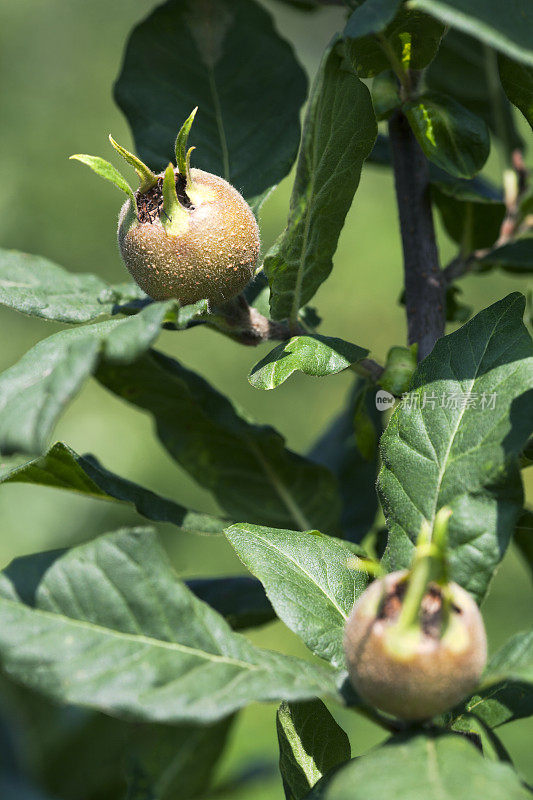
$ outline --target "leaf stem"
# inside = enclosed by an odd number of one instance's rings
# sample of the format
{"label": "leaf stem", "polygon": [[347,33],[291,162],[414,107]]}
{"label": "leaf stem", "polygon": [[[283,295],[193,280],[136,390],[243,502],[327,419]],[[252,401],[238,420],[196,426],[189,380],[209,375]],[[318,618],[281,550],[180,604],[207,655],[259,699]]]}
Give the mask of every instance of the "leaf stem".
{"label": "leaf stem", "polygon": [[445,334],[445,295],[443,275],[440,271],[429,189],[429,166],[404,114],[399,110],[394,113],[389,122],[389,132],[403,250],[406,307],[409,344],[418,343],[418,357],[421,361],[433,348],[436,341]]}

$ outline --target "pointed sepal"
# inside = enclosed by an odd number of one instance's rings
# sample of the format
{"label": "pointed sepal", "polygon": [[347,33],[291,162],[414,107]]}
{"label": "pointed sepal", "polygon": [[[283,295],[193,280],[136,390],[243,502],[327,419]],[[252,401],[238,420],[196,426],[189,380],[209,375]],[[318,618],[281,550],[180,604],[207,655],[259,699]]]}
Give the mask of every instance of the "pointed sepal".
{"label": "pointed sepal", "polygon": [[177,136],[175,144],[176,164],[181,175],[185,176],[187,185],[191,183],[190,168],[190,155],[194,147],[187,149],[188,139],[191,128],[199,107],[196,107],[183,124]]}
{"label": "pointed sepal", "polygon": [[100,157],[83,154],[75,154],[69,157],[72,160],[77,160],[86,165],[98,175],[108,181],[112,183],[129,197],[135,208],[135,201],[134,194],[132,189],[126,180],[121,174],[111,163]]}
{"label": "pointed sepal", "polygon": [[131,153],[116,142],[110,134],[109,141],[117,152],[125,159],[128,164],[133,167],[139,179],[140,183],[139,190],[142,194],[148,191],[157,183],[157,177],[138,157]]}
{"label": "pointed sepal", "polygon": [[176,180],[173,166],[170,162],[165,171],[163,183],[163,213],[161,214],[160,221],[168,235],[179,236],[187,229],[189,222],[188,213],[178,200],[176,188]]}

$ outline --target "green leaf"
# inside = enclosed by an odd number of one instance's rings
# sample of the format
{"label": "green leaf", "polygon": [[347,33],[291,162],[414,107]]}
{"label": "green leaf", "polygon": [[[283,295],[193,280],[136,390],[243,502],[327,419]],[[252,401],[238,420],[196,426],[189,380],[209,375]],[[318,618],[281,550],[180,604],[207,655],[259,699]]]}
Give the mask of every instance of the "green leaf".
{"label": "green leaf", "polygon": [[404,105],[404,110],[419,144],[429,160],[452,175],[462,178],[471,178],[483,167],[489,155],[490,143],[488,131],[484,121],[473,114],[450,97],[428,92]]}
{"label": "green leaf", "polygon": [[533,64],[527,66],[505,56],[500,54],[498,58],[499,71],[502,84],[506,94],[509,99],[522,113],[533,129]]}
{"label": "green leaf", "polygon": [[505,553],[522,506],[522,490],[517,458],[529,436],[533,422],[533,365],[533,343],[523,323],[524,299],[519,293],[513,293],[481,312],[457,331],[439,340],[431,353],[419,366],[413,377],[409,395],[395,410],[381,441],[382,466],[378,486],[390,532],[386,558],[391,569],[409,566],[413,547],[424,518],[432,528],[438,509],[448,505],[453,511],[449,526],[450,565],[453,578],[479,600],[484,596],[495,568]]}
{"label": "green leaf", "polygon": [[502,680],[524,682],[533,684],[533,630],[527,632],[516,634],[492,657],[484,675],[484,684],[494,684]]}
{"label": "green leaf", "polygon": [[450,727],[451,730],[466,734],[470,740],[475,742],[477,747],[481,750],[485,758],[494,761],[504,761],[512,764],[510,756],[499,738],[490,727],[473,714],[468,713],[457,718]]}
{"label": "green leaf", "polygon": [[533,574],[533,511],[524,508],[518,520],[514,534],[514,541]]}
{"label": "green leaf", "polygon": [[377,120],[381,121],[389,119],[393,111],[400,107],[401,103],[399,92],[399,86],[397,78],[390,69],[376,76],[372,83],[371,89],[372,99]]}
{"label": "green leaf", "polygon": [[517,147],[523,147],[523,141],[517,131],[511,106],[506,97],[498,77],[497,55],[490,48],[473,38],[457,30],[452,29],[444,36],[436,57],[429,67],[424,77],[424,82],[430,90],[452,96],[475,115],[483,118],[492,132],[506,147],[509,151]]}
{"label": "green leaf", "polygon": [[264,265],[271,289],[271,312],[274,319],[297,318],[299,309],[309,301],[332,270],[332,260],[343,224],[359,182],[363,162],[372,150],[377,134],[377,127],[369,91],[347,66],[343,46],[334,43],[326,52],[313,87],[304,125],[302,142],[291,199],[287,228],[268,253]]}
{"label": "green leaf", "polygon": [[225,178],[238,188],[249,201],[277,183],[289,172],[297,152],[300,132],[299,113],[306,96],[306,78],[288,43],[277,34],[268,12],[251,0],[170,0],[157,8],[133,30],[127,45],[122,70],[115,86],[115,99],[130,123],[139,155],[155,169],[162,170],[174,156],[173,146],[178,130],[194,105],[200,106],[192,134],[195,166]]}
{"label": "green leaf", "polygon": [[284,787],[286,800],[302,800],[318,781],[335,766],[351,758],[350,744],[347,735],[336,722],[324,704],[319,699],[300,703],[282,703],[278,709],[276,723],[280,755],[279,764]]}
{"label": "green leaf", "polygon": [[450,237],[461,246],[463,253],[469,253],[478,249],[490,247],[499,236],[501,224],[506,212],[505,204],[502,200],[489,198],[476,192],[466,183],[452,183],[434,182],[431,186],[432,197],[441,215],[444,226]]}
{"label": "green leaf", "polygon": [[92,156],[85,154],[76,154],[69,157],[73,160],[77,160],[86,165],[98,175],[113,184],[130,198],[135,208],[135,197],[132,189],[126,180],[114,166],[103,158]]}
{"label": "green leaf", "polygon": [[351,23],[359,13],[364,11],[369,4],[369,0],[356,9],[349,20],[344,34],[348,39],[348,51],[354,67],[360,77],[365,78],[377,76],[384,71],[392,68],[396,70],[423,69],[432,61],[436,54],[445,29],[443,25],[428,15],[402,7],[386,27],[369,35],[357,34],[357,29]]}
{"label": "green leaf", "polygon": [[221,507],[234,519],[247,519],[259,523],[306,529],[315,527],[330,533],[337,530],[340,511],[340,499],[336,482],[329,471],[286,449],[283,438],[271,427],[253,425],[224,397],[199,376],[162,354],[151,352],[126,369],[117,364],[103,364],[97,374],[98,380],[117,395],[154,415],[159,439],[169,453],[203,486],[213,492]]}
{"label": "green leaf", "polygon": [[97,498],[117,501],[133,505],[139,514],[153,521],[162,522],[169,522],[178,526],[184,531],[203,534],[221,534],[229,522],[209,514],[191,511],[173,501],[158,495],[105,469],[94,456],[89,455],[81,456],[62,443],[57,443],[44,455],[0,476],[0,483],[26,483],[62,489]]}
{"label": "green leaf", "polygon": [[0,303],[23,313],[55,321],[71,323],[81,323],[93,320],[103,315],[110,315],[119,312],[121,304],[147,297],[133,282],[111,286],[96,275],[70,273],[61,267],[42,257],[11,250],[0,250]]}
{"label": "green leaf", "polygon": [[343,637],[345,622],[357,598],[367,585],[367,574],[349,568],[348,562],[353,556],[353,551],[341,541],[315,532],[298,532],[260,527],[244,523],[228,528],[226,536],[245,565],[264,585],[267,595],[279,618],[292,630],[300,636],[312,652],[339,667],[344,665]]}
{"label": "green leaf", "polygon": [[85,381],[95,370],[99,362],[130,364],[157,339],[167,312],[175,306],[173,301],[150,304],[137,315],[124,319],[112,320],[59,332],[35,345],[13,366],[0,375],[0,452],[7,454],[14,452],[41,453],[45,448],[57,419],[67,404],[77,393]]}
{"label": "green leaf", "polygon": [[379,33],[385,29],[388,24],[392,22],[398,11],[402,0],[365,0],[367,1],[357,7],[350,16],[346,25],[344,32],[345,38],[360,38],[367,35]]}
{"label": "green leaf", "polygon": [[266,356],[253,367],[249,376],[249,382],[256,388],[268,390],[273,389],[282,384],[296,371],[315,377],[322,377],[340,372],[366,357],[369,351],[341,339],[314,334],[295,336],[277,346]]}
{"label": "green leaf", "polygon": [[474,745],[461,736],[448,734],[442,735],[420,732],[410,736],[399,736],[390,740],[384,745],[359,758],[352,760],[321,781],[308,796],[309,800],[382,800],[387,797],[396,800],[475,800],[527,800],[532,796],[522,785],[519,777],[509,765],[485,760]]}
{"label": "green leaf", "polygon": [[110,134],[109,141],[113,147],[135,171],[139,181],[139,191],[142,195],[147,192],[157,184],[157,176],[151,171],[149,167],[145,164],[135,155],[127,150],[116,142]]}
{"label": "green leaf", "polygon": [[497,267],[507,272],[520,274],[523,273],[529,273],[533,271],[533,237],[525,237],[511,242],[493,250],[479,260],[478,263],[484,266]]}
{"label": "green leaf", "polygon": [[521,62],[533,65],[533,46],[530,33],[533,26],[533,7],[529,0],[515,0],[511,3],[502,3],[498,0],[428,0],[410,0],[410,6],[427,12],[444,23],[460,30],[493,47],[497,50]]}
{"label": "green leaf", "polygon": [[222,719],[249,702],[306,699],[318,694],[335,694],[336,673],[328,668],[254,647],[242,635],[232,632],[222,617],[199,600],[178,580],[152,532],[143,528],[119,531],[72,550],[52,564],[36,592],[36,609],[10,599],[1,599],[2,624],[0,632],[0,652],[5,670],[12,678],[58,702],[87,706],[122,718],[173,723],[189,721],[207,723]]}
{"label": "green leaf", "polygon": [[[353,542],[361,542],[373,525],[378,509],[378,501],[375,486],[378,464],[377,442],[381,432],[381,416],[376,407],[374,391],[366,391],[366,382],[359,378],[350,394],[345,408],[318,440],[310,453],[310,458],[329,468],[339,481],[342,499],[341,523],[346,538]],[[359,425],[356,435],[356,413],[361,411],[361,399],[363,395],[366,414],[374,429],[374,436],[368,436],[363,456],[361,449],[361,429]],[[370,442],[374,443],[374,450],[370,459]]]}

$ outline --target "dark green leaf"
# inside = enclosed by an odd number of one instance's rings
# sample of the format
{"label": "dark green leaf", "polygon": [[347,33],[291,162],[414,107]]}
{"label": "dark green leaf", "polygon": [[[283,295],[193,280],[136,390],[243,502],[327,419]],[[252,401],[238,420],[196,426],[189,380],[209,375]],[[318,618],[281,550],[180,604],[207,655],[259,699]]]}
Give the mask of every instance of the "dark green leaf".
{"label": "dark green leaf", "polygon": [[523,146],[523,142],[517,131],[512,110],[498,79],[497,57],[495,53],[477,40],[459,31],[453,29],[448,31],[442,41],[437,55],[425,74],[425,82],[429,89],[452,96],[474,114],[483,118],[494,135],[499,138],[508,150]]}
{"label": "dark green leaf", "polygon": [[80,323],[91,321],[101,316],[114,314],[121,310],[121,306],[133,300],[146,299],[146,295],[133,283],[127,283],[111,286],[96,275],[70,273],[61,267],[40,256],[34,256],[16,251],[0,250],[0,303],[23,313],[61,322]]}
{"label": "dark green leaf", "polygon": [[398,108],[401,104],[398,81],[393,72],[389,70],[379,74],[375,78],[372,83],[371,90],[372,98],[376,117],[379,121],[386,120],[390,117],[393,111]]}
{"label": "dark green leaf", "polygon": [[354,556],[352,550],[341,541],[316,532],[298,532],[260,527],[242,523],[228,528],[226,536],[245,565],[261,581],[278,616],[292,630],[297,633],[315,654],[330,661],[335,666],[342,666],[344,662],[343,639],[344,625],[357,597],[364,589],[367,583],[366,573],[348,568],[348,560]]}
{"label": "dark green leaf", "polygon": [[0,652],[6,672],[16,680],[56,701],[87,706],[125,718],[171,723],[193,721],[205,723],[221,719],[249,702],[281,699],[300,700],[323,694],[335,694],[337,674],[328,668],[253,647],[242,635],[233,632],[221,616],[195,597],[176,576],[153,534],[145,529],[129,529],[110,534],[68,552],[48,569],[36,593],[36,609],[7,598],[1,600]]}
{"label": "dark green leaf", "polygon": [[162,171],[173,158],[175,138],[181,125],[196,104],[199,109],[191,134],[191,143],[197,147],[193,156],[193,165],[226,178],[250,201],[288,174],[296,154],[300,136],[299,112],[306,95],[306,78],[289,45],[275,32],[270,15],[252,0],[170,0],[154,10],[151,15],[133,30],[127,46],[122,70],[115,86],[115,98],[130,123],[139,156],[155,169]]}
{"label": "dark green leaf", "polygon": [[439,0],[411,0],[410,5],[427,12],[446,24],[459,29],[517,60],[533,65],[533,45],[531,35],[533,24],[533,6],[529,0],[515,0],[503,3],[498,0]]}
{"label": "dark green leaf", "polygon": [[460,298],[462,291],[458,286],[451,285],[446,288],[446,320],[449,321],[464,323],[472,316],[473,307],[463,302]]}
{"label": "dark green leaf", "polygon": [[529,509],[524,509],[518,519],[514,535],[514,541],[533,574],[533,512]]}
{"label": "dark green leaf", "polygon": [[[381,432],[381,416],[376,407],[374,391],[367,391],[364,380],[358,380],[351,393],[346,407],[316,443],[310,454],[310,458],[327,467],[333,472],[339,481],[342,499],[342,509],[341,522],[345,536],[352,542],[361,542],[373,525],[378,508],[378,501],[375,486],[378,464],[377,442]],[[372,423],[374,430],[373,440],[375,444],[372,458],[367,458],[370,454],[368,447],[363,457],[357,438],[355,427],[355,417],[363,394],[367,417]],[[360,440],[361,432],[359,426],[358,433]]]}
{"label": "dark green leaf", "polygon": [[328,532],[336,531],[340,513],[340,500],[335,479],[330,472],[285,449],[282,437],[271,427],[253,425],[235,409],[228,399],[217,392],[199,376],[162,354],[151,352],[126,369],[117,364],[103,364],[96,377],[108,388],[119,396],[154,415],[158,436],[169,453],[203,486],[212,491],[223,509],[234,519],[247,519],[260,523],[307,529],[315,527]]}
{"label": "dark green leaf", "polygon": [[465,183],[452,183],[433,182],[432,187],[432,197],[441,215],[446,231],[453,240],[460,245],[463,253],[469,253],[478,249],[490,247],[495,242],[499,235],[501,224],[506,212],[505,203],[501,200],[490,199],[476,192]]}
{"label": "dark green leaf", "polygon": [[0,452],[8,454],[15,452],[39,453],[44,450],[57,419],[65,407],[101,362],[128,364],[149,347],[157,337],[167,313],[174,305],[173,301],[150,304],[138,314],[126,319],[112,320],[60,332],[40,342],[29,351],[13,366],[0,375]]}
{"label": "dark green leaf", "polygon": [[345,30],[345,36],[349,38],[348,49],[353,65],[360,77],[373,77],[390,68],[409,70],[410,69],[421,70],[429,64],[435,56],[445,29],[443,25],[428,15],[402,7],[392,21],[380,32],[375,30],[376,35],[356,35],[356,27],[350,25],[351,21],[370,4],[368,0],[352,14]]}
{"label": "dark green leaf", "polygon": [[480,600],[486,591],[494,570],[505,552],[522,506],[522,490],[517,460],[533,426],[533,370],[533,343],[523,323],[524,297],[514,293],[481,312],[457,331],[439,340],[431,353],[419,366],[413,377],[409,395],[394,411],[381,443],[382,466],[378,484],[390,532],[386,558],[391,569],[409,566],[413,546],[425,518],[432,528],[437,510],[446,505],[453,510],[449,530],[450,560],[452,577]]}
{"label": "dark green leaf", "polygon": [[459,735],[444,735],[436,736],[429,733],[417,733],[412,736],[396,737],[381,747],[360,758],[354,759],[334,772],[331,778],[324,778],[308,796],[309,800],[382,800],[387,797],[396,800],[475,800],[527,800],[532,796],[522,785],[519,777],[509,765],[485,760],[475,746]]}
{"label": "dark green leaf", "polygon": [[256,388],[268,390],[273,389],[285,382],[294,372],[299,371],[314,377],[322,377],[340,372],[368,355],[369,351],[341,339],[314,334],[296,336],[274,348],[271,352],[253,367],[248,380]]}
{"label": "dark green leaf", "polygon": [[344,31],[344,36],[348,38],[360,38],[372,34],[380,33],[392,22],[398,11],[402,0],[367,0],[353,11],[349,18]]}
{"label": "dark green leaf", "polygon": [[528,273],[533,271],[533,237],[526,237],[504,245],[490,252],[478,261],[483,266],[488,266],[500,268],[507,272],[516,273]]}
{"label": "dark green leaf", "polygon": [[313,87],[304,125],[303,136],[291,201],[287,228],[267,255],[264,265],[271,289],[271,310],[274,320],[289,317],[296,319],[299,309],[309,301],[332,270],[332,260],[343,224],[359,182],[363,162],[372,150],[377,134],[377,127],[369,91],[346,64],[343,45],[334,43],[325,55]]}
{"label": "dark green leaf", "polygon": [[533,64],[527,66],[512,59],[500,54],[498,58],[499,70],[501,81],[506,94],[510,101],[521,111],[532,128],[533,126]]}
{"label": "dark green leaf", "polygon": [[346,734],[336,722],[324,704],[319,699],[301,703],[282,703],[278,709],[276,723],[280,755],[279,764],[284,786],[286,800],[302,800],[313,786],[327,773],[337,765],[350,759],[351,755],[350,743]]}
{"label": "dark green leaf", "polygon": [[133,505],[141,515],[153,521],[173,523],[185,531],[204,534],[221,534],[230,521],[207,514],[191,511],[169,499],[160,496],[107,470],[91,455],[80,456],[64,444],[58,442],[44,455],[0,476],[0,483],[27,483],[67,490],[94,497],[109,500],[115,500]]}
{"label": "dark green leaf", "polygon": [[425,93],[416,100],[408,102],[404,105],[404,110],[419,144],[429,160],[452,175],[462,178],[471,178],[483,167],[489,155],[490,145],[488,130],[484,121],[473,114],[450,97],[433,93]]}

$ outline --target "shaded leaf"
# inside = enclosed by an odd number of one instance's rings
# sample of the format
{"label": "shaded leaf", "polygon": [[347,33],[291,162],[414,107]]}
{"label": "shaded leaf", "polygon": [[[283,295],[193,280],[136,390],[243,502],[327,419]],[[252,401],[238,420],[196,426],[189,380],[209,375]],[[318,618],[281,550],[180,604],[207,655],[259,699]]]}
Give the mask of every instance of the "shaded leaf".
{"label": "shaded leaf", "polygon": [[243,523],[228,528],[226,536],[245,565],[262,583],[278,617],[292,630],[300,636],[312,652],[338,666],[344,665],[343,637],[344,625],[357,597],[366,588],[367,576],[363,572],[349,569],[348,562],[354,552],[341,541],[315,532],[297,532],[260,527]]}
{"label": "shaded leaf", "polygon": [[346,734],[336,722],[324,704],[319,699],[300,703],[282,703],[278,709],[276,723],[280,755],[279,764],[284,787],[286,800],[302,800],[313,786],[327,773],[337,765],[350,759],[351,755],[350,743]]}
{"label": "shaded leaf", "polygon": [[496,54],[484,44],[460,31],[451,28],[443,38],[437,56],[429,66],[424,77],[424,82],[429,89],[452,96],[475,115],[483,118],[493,134],[511,149],[523,146],[523,142],[517,131],[511,106],[507,99],[498,79]]}
{"label": "shaded leaf", "polygon": [[403,4],[396,15],[385,28],[372,32],[379,35],[356,35],[357,30],[351,23],[369,4],[369,0],[365,0],[364,4],[358,7],[351,16],[343,34],[349,38],[348,49],[352,63],[359,76],[365,78],[376,76],[392,67],[398,69],[399,64],[405,70],[411,69],[420,70],[426,67],[433,59],[439,47],[440,41],[445,29],[443,25],[432,17],[415,10],[409,10]]}
{"label": "shaded leaf", "polygon": [[533,46],[530,34],[533,24],[533,7],[528,0],[515,0],[511,3],[502,3],[497,0],[486,0],[482,3],[477,0],[411,0],[410,5],[427,12],[443,22],[468,34],[519,61],[533,65]]}
{"label": "shaded leaf", "polygon": [[0,303],[8,307],[26,314],[60,322],[81,323],[93,320],[101,316],[114,314],[121,310],[121,306],[133,300],[146,299],[146,296],[134,282],[111,286],[96,275],[71,273],[47,259],[12,250],[0,250]]}
{"label": "shaded leaf", "polygon": [[332,270],[332,260],[343,224],[359,182],[363,162],[372,150],[377,134],[377,126],[369,91],[345,63],[344,47],[334,42],[326,52],[311,92],[302,137],[302,142],[291,199],[287,228],[267,254],[264,265],[271,289],[271,311],[273,319],[296,318],[300,308],[308,302]]}
{"label": "shaded leaf", "polygon": [[509,99],[522,113],[532,128],[533,126],[533,63],[527,66],[512,59],[500,54],[498,58],[499,71],[502,84],[506,94]]}
{"label": "shaded leaf", "polygon": [[501,741],[491,728],[479,719],[474,714],[468,713],[456,719],[450,727],[451,730],[466,734],[471,741],[473,740],[482,752],[485,758],[494,761],[503,761],[512,764],[509,754]]}
{"label": "shaded leaf", "polygon": [[[338,479],[342,500],[341,524],[346,538],[353,542],[361,542],[373,525],[378,509],[378,500],[375,487],[378,465],[377,443],[381,432],[381,415],[376,408],[374,391],[366,391],[365,382],[359,378],[350,394],[345,408],[317,441],[308,457],[329,468]],[[361,451],[361,430],[359,425],[356,435],[356,412],[361,410],[361,399],[363,395],[366,414],[374,429],[374,437],[368,437],[364,456]],[[374,444],[373,454],[370,459],[370,438]]]}
{"label": "shaded leaf", "polygon": [[533,237],[525,237],[504,245],[493,250],[479,260],[479,263],[484,267],[486,266],[497,267],[507,272],[516,273],[528,273],[533,271]]}
{"label": "shaded leaf", "polygon": [[157,338],[166,315],[174,305],[173,301],[151,304],[138,314],[126,319],[112,320],[59,332],[40,342],[30,350],[13,366],[0,375],[0,451],[6,454],[14,452],[39,453],[44,450],[58,417],[100,362],[129,364]]}
{"label": "shaded leaf", "polygon": [[455,177],[471,178],[483,167],[489,155],[490,143],[487,127],[483,120],[473,114],[450,97],[433,93],[425,93],[415,100],[407,102],[404,106],[404,110],[415,135],[421,147],[428,159]]}
{"label": "shaded leaf", "polygon": [[463,253],[469,253],[475,250],[492,246],[499,236],[501,224],[506,212],[504,201],[489,198],[474,191],[468,184],[460,183],[453,184],[438,182],[434,182],[431,187],[432,197],[441,215],[444,226],[450,237],[460,245]]}
{"label": "shaded leaf", "polygon": [[322,377],[340,372],[368,355],[368,350],[340,339],[313,334],[296,336],[277,346],[266,356],[253,367],[249,376],[249,381],[254,387],[267,390],[275,388],[283,383],[296,371],[315,377]]}
{"label": "shaded leaf", "polygon": [[221,534],[230,521],[207,514],[191,511],[169,499],[160,496],[144,488],[105,469],[94,456],[89,455],[81,456],[62,443],[56,443],[46,454],[0,476],[0,483],[26,483],[62,489],[106,500],[115,500],[133,505],[140,514],[148,519],[159,522],[170,522],[189,532],[205,534]]}
{"label": "shaded leaf", "polygon": [[152,413],[155,419],[159,438],[172,457],[203,486],[213,492],[221,507],[234,519],[248,519],[260,523],[307,529],[314,527],[330,532],[337,528],[340,511],[340,500],[335,480],[329,471],[286,449],[283,438],[271,427],[253,425],[224,397],[199,376],[162,354],[151,352],[126,369],[117,364],[103,363],[97,374],[98,380],[111,391],[133,404]]}
{"label": "shaded leaf", "polygon": [[267,11],[251,0],[170,0],[157,8],[133,30],[127,45],[122,69],[115,86],[115,98],[130,124],[139,156],[156,170],[163,170],[174,157],[174,141],[181,125],[196,104],[199,109],[191,134],[191,143],[196,146],[193,165],[229,180],[250,201],[281,180],[289,171],[297,152],[300,132],[299,113],[306,96],[306,78],[288,43],[278,35]]}
{"label": "shaded leaf", "polygon": [[514,541],[533,574],[533,511],[524,508],[518,520],[514,534]]}
{"label": "shaded leaf", "polygon": [[321,781],[308,796],[309,800],[382,800],[387,797],[397,800],[417,800],[422,797],[426,800],[472,800],[479,797],[488,800],[527,800],[531,795],[522,785],[519,777],[509,765],[485,760],[475,746],[461,736],[447,734],[439,736],[421,732],[410,736],[398,736],[368,754],[349,762]]}
{"label": "shaded leaf", "polygon": [[345,38],[359,38],[371,34],[379,33],[384,30],[389,23],[393,20],[397,13],[402,0],[367,0],[353,11],[349,18],[344,31]]}
{"label": "shaded leaf", "polygon": [[257,648],[231,630],[223,618],[194,596],[175,575],[165,555],[148,529],[121,530],[72,550],[55,562],[45,575],[36,593],[36,609],[10,599],[0,599],[3,623],[0,632],[0,651],[6,672],[16,680],[54,700],[86,706],[124,718],[171,723],[193,721],[205,723],[221,719],[249,702],[281,699],[296,700],[335,692],[336,674],[331,669]]}
{"label": "shaded leaf", "polygon": [[481,312],[457,331],[439,340],[431,353],[419,366],[413,377],[409,400],[398,405],[381,440],[382,468],[379,475],[378,486],[390,532],[385,558],[391,569],[409,566],[413,546],[425,518],[432,528],[438,509],[448,505],[453,511],[449,527],[450,564],[452,577],[480,600],[486,591],[494,570],[505,552],[522,506],[522,490],[517,458],[529,436],[533,422],[533,376],[533,343],[522,321],[525,300],[519,293],[513,293]]}

